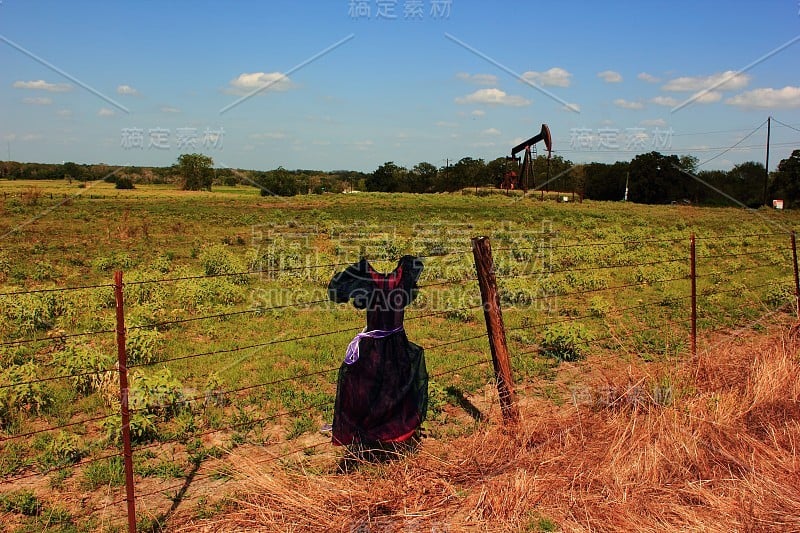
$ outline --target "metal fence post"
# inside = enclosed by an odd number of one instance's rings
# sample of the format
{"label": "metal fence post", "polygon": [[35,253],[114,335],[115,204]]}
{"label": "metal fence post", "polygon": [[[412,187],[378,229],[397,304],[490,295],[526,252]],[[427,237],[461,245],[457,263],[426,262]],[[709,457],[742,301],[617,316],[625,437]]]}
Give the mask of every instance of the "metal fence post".
{"label": "metal fence post", "polygon": [[798,271],[798,266],[796,242],[796,235],[794,229],[791,233],[791,242],[793,262],[795,298],[795,308],[798,318],[800,318],[800,275]]}
{"label": "metal fence post", "polygon": [[697,355],[697,310],[696,287],[696,253],[695,234],[692,232],[690,239],[690,267],[691,289],[691,353],[693,357]]}
{"label": "metal fence post", "polygon": [[131,438],[130,431],[129,394],[126,346],[126,339],[123,286],[123,275],[122,271],[115,271],[114,284],[116,308],[116,337],[119,371],[119,376],[121,411],[121,424],[123,443],[123,452],[125,479],[128,526],[129,533],[136,533],[136,520]]}
{"label": "metal fence post", "polygon": [[513,379],[499,297],[497,288],[490,242],[487,237],[472,238],[473,255],[475,263],[492,357],[497,383],[502,413],[505,425],[517,422],[519,418],[519,413],[515,404]]}

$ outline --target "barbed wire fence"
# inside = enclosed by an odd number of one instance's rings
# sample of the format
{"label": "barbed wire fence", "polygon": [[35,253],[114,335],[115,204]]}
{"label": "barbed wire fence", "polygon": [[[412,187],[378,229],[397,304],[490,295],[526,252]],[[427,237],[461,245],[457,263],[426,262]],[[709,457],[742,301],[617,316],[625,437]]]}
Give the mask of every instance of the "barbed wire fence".
{"label": "barbed wire fence", "polygon": [[[493,364],[493,373],[482,374],[496,383],[504,421],[512,424],[517,418],[514,394],[539,385],[535,380],[515,390],[513,373],[521,373],[532,356],[548,351],[547,341],[533,342],[530,331],[537,337],[552,328],[600,323],[601,333],[577,339],[578,344],[628,353],[638,353],[637,338],[658,330],[679,343],[672,351],[697,355],[698,325],[707,336],[715,332],[715,326],[731,327],[740,316],[726,316],[720,325],[720,299],[729,296],[756,302],[761,315],[773,308],[762,300],[756,291],[772,285],[793,296],[795,312],[800,313],[800,285],[794,232],[726,236],[629,240],[564,244],[547,241],[545,246],[491,248],[488,239],[474,239],[471,250],[444,251],[423,258],[432,262],[448,256],[473,256],[477,275],[421,281],[419,290],[457,286],[475,293],[460,302],[437,302],[443,309],[410,312],[404,322],[468,316],[482,309],[487,330],[450,328],[442,338],[423,346],[427,355],[465,346],[476,357],[462,357],[456,366],[430,365],[430,378],[440,381]],[[253,429],[262,429],[256,465],[316,453],[331,440],[319,433],[308,439],[276,438],[269,426],[293,417],[332,413],[332,389],[339,364],[296,365],[274,377],[224,389],[218,383],[203,390],[182,390],[178,394],[161,384],[153,384],[149,399],[132,395],[131,379],[141,381],[139,369],[180,365],[192,359],[206,367],[243,364],[263,350],[299,345],[305,341],[331,338],[341,346],[364,326],[362,321],[329,330],[175,354],[149,361],[128,361],[127,333],[138,330],[157,331],[202,321],[223,321],[290,309],[325,310],[328,298],[312,298],[272,305],[126,325],[126,290],[218,277],[232,278],[308,269],[333,270],[353,263],[338,262],[298,267],[124,281],[120,270],[112,283],[0,293],[4,299],[95,290],[114,291],[115,327],[73,332],[58,331],[50,335],[1,341],[0,347],[31,345],[64,346],[69,339],[86,339],[117,348],[116,365],[68,372],[53,367],[53,375],[17,375],[0,382],[1,399],[31,401],[38,387],[66,380],[99,383],[115,396],[105,415],[74,417],[52,425],[35,424],[33,428],[0,436],[4,453],[13,445],[69,429],[85,434],[109,426],[115,437],[93,455],[76,453],[51,466],[37,469],[27,463],[0,479],[0,486],[14,487],[55,472],[73,471],[104,462],[124,467],[123,493],[112,492],[88,514],[97,514],[124,504],[129,531],[136,531],[137,520],[154,511],[141,503],[163,506],[165,498],[151,503],[150,498],[162,495],[175,507],[192,486],[202,480],[225,482],[233,475],[221,449],[203,444],[223,435],[232,435],[241,445]],[[143,474],[136,472],[138,458],[151,458],[159,452],[175,455],[175,446],[185,446],[191,467],[176,483],[143,483]],[[169,435],[153,432],[155,422],[199,409],[233,410],[227,422],[217,419],[200,428],[189,422]],[[254,393],[280,395],[283,385],[316,392],[288,398],[281,408],[272,406],[261,417],[234,402]],[[638,262],[617,251],[686,244],[685,255]],[[636,291],[650,295],[622,307],[604,308],[586,300],[607,293],[616,295]],[[766,268],[785,269],[786,277],[752,285],[732,277]],[[605,249],[612,249],[592,265],[568,254],[556,257],[553,250]],[[536,268],[516,272],[512,265],[529,262]],[[527,287],[526,294],[516,294],[509,282]],[[508,325],[503,323],[502,307],[506,307]],[[742,245],[755,239],[760,245]],[[652,291],[655,286],[670,290]]]}

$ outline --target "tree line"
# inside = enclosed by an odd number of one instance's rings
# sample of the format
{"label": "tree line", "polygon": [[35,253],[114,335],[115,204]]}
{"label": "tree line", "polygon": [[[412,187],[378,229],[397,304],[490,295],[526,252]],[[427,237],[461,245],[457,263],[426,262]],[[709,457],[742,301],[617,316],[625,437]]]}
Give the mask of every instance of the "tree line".
{"label": "tree line", "polygon": [[[503,157],[488,161],[466,157],[440,168],[430,162],[420,162],[409,169],[390,161],[367,173],[345,170],[331,171],[274,169],[265,171],[222,168],[213,168],[213,159],[201,154],[182,154],[175,165],[168,167],[114,167],[102,164],[82,165],[71,162],[60,164],[24,163],[7,161],[0,165],[0,179],[62,179],[82,181],[102,179],[124,185],[171,183],[180,188],[192,190],[210,189],[215,185],[246,185],[260,187],[262,195],[292,196],[299,194],[337,193],[355,191],[423,193],[454,192],[470,188],[500,188],[508,172],[521,172],[516,162]],[[648,204],[663,204],[677,202],[710,205],[744,205],[756,207],[773,198],[783,199],[787,206],[800,205],[800,148],[780,162],[776,170],[767,175],[761,162],[744,162],[727,171],[698,169],[698,160],[691,156],[666,155],[656,152],[641,154],[626,162],[575,164],[557,155],[549,159],[541,155],[534,158],[532,189],[573,193],[592,200],[624,200]]]}

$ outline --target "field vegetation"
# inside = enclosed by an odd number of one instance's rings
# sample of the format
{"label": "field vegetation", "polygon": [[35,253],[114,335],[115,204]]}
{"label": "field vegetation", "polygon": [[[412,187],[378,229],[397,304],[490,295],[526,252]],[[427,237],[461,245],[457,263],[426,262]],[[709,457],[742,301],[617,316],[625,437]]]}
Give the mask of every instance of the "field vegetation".
{"label": "field vegetation", "polygon": [[[775,327],[788,324],[795,297],[789,232],[798,225],[797,213],[678,205],[651,206],[606,202],[560,203],[481,190],[429,195],[362,193],[269,197],[252,187],[215,186],[213,191],[179,191],[169,184],[117,189],[112,182],[0,181],[0,473],[1,507],[18,530],[91,530],[120,527],[125,505],[102,506],[124,498],[116,359],[113,272],[123,270],[135,469],[141,529],[211,520],[215,529],[253,521],[263,528],[289,529],[274,510],[286,500],[263,497],[277,487],[297,502],[283,517],[309,516],[297,531],[328,530],[310,510],[312,498],[329,519],[355,527],[367,516],[406,521],[399,509],[414,509],[431,524],[498,525],[497,531],[600,527],[610,516],[598,500],[602,486],[632,521],[644,496],[672,490],[687,497],[680,506],[649,514],[652,526],[693,527],[705,519],[749,528],[732,503],[798,474],[786,463],[797,428],[796,410],[749,423],[746,416],[783,399],[797,403],[795,342]],[[351,478],[333,476],[340,455],[317,430],[331,419],[337,369],[350,338],[363,327],[364,316],[351,306],[328,303],[326,287],[333,274],[366,254],[379,270],[390,271],[403,253],[424,257],[419,299],[406,311],[408,338],[425,347],[432,398],[420,456],[389,465],[364,468]],[[497,427],[491,365],[469,239],[483,234],[491,239],[515,376],[529,425],[510,441]],[[427,487],[442,500],[420,498],[414,506],[393,491],[388,508],[376,496],[414,469],[444,469]],[[697,236],[697,280],[701,359],[689,359],[689,236]],[[383,487],[350,511],[348,523],[326,506],[361,482]],[[784,511],[796,503],[785,491],[753,503],[764,519],[790,525]],[[719,351],[718,342],[742,327],[763,356],[736,347]],[[746,446],[778,462],[773,472],[743,463]],[[461,481],[451,476],[471,455],[488,458],[480,476],[469,469]],[[723,443],[718,427],[746,428],[746,443]],[[548,495],[565,489],[588,502],[582,511]],[[742,372],[723,383],[715,370],[727,356]],[[583,478],[572,449],[588,449],[594,462]],[[534,488],[537,461],[548,464],[544,493]],[[734,479],[722,481],[721,452],[727,449]],[[699,434],[716,452],[701,456],[690,436]],[[765,378],[773,366],[784,378],[771,390]],[[714,496],[705,479],[718,480],[728,497]],[[680,514],[704,504],[710,514]],[[687,424],[690,416],[712,421],[697,427]],[[764,342],[750,336],[761,329],[771,334]],[[243,497],[241,481],[258,483]],[[574,478],[557,480],[557,465]],[[657,434],[670,435],[670,442],[659,444]],[[496,468],[496,483],[485,475]]]}

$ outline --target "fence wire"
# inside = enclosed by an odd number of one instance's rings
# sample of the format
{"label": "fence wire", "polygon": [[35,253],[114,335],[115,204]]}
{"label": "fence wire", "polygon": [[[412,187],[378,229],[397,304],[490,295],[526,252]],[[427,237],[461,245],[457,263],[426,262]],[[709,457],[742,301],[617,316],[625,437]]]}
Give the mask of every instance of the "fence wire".
{"label": "fence wire", "polygon": [[[170,438],[139,444],[131,450],[135,455],[215,434],[254,429],[281,418],[293,417],[331,408],[331,400],[327,399],[299,407],[200,430],[188,431]],[[356,332],[363,326],[355,326],[214,350],[210,350],[129,365],[123,370],[160,365],[208,356],[220,355],[287,343],[299,343],[305,340]],[[288,383],[331,374],[340,369],[338,365],[318,370],[303,372],[265,382],[207,391],[201,394],[178,397],[177,403],[186,406],[202,401],[236,397]],[[129,326],[128,330],[158,329],[208,320],[219,320],[290,308],[309,307],[329,303],[328,298],[264,307],[249,308]],[[267,275],[317,269],[332,269],[351,265],[357,261],[349,261],[297,267],[254,269],[238,272],[169,277],[125,282],[122,287],[172,283],[209,278]],[[497,247],[494,252],[517,252],[531,250],[621,246],[628,248],[650,245],[687,243],[688,237],[569,243],[555,243],[556,236],[543,240],[538,245]],[[688,257],[638,262],[622,261],[618,264],[606,264],[609,259],[596,259],[600,264],[592,266],[587,264],[544,269],[542,273],[497,275],[501,285],[506,280],[553,274],[645,267],[688,262]],[[619,335],[630,337],[653,330],[680,331],[686,327],[689,318],[674,320],[661,317],[658,324],[644,327],[615,324],[625,331],[588,338],[587,344],[594,345],[610,340],[619,341],[619,349],[628,350]],[[176,490],[185,492],[197,481],[219,475],[219,468],[228,465],[223,459],[214,458],[214,464],[200,464],[180,483],[135,495],[137,501]],[[690,280],[690,274],[673,277],[613,285],[534,297],[530,301],[558,298],[571,298],[594,293],[628,289]],[[0,437],[0,444],[8,444],[46,433],[98,423],[120,415],[113,413]],[[71,465],[63,465],[0,479],[4,483],[13,483],[63,470],[75,470],[100,461],[121,457],[121,451],[80,460]],[[63,342],[67,339],[82,337],[93,338],[117,332],[114,328],[94,331],[60,334],[46,337],[1,341],[0,347],[45,342]],[[768,286],[789,286],[794,281],[781,278],[764,283],[727,288],[698,286],[697,299],[739,292],[751,291]],[[63,375],[40,377],[19,383],[0,383],[0,391],[59,380],[82,378],[119,371],[118,367]],[[521,325],[505,328],[506,332],[540,329],[554,324],[596,320],[607,318],[588,313],[532,323],[523,315]],[[738,252],[722,253],[706,252],[695,257],[705,264],[725,260],[786,252],[784,248],[760,248]],[[0,293],[0,297],[17,297],[22,295],[114,288],[113,283],[81,286],[18,290]],[[696,280],[782,266],[784,261],[741,265],[728,270],[706,272],[694,275]],[[424,347],[429,352],[487,338],[486,331],[473,334],[464,327],[466,335],[461,334]],[[406,316],[405,321],[410,322],[480,309],[484,306],[477,304],[432,311],[425,310]],[[429,376],[437,379],[470,369],[489,365],[493,360],[485,358],[445,368],[433,368]],[[742,240],[748,238],[785,238],[788,233],[753,233],[738,235],[696,237],[696,241]],[[262,464],[331,444],[330,439],[301,447],[300,445],[252,464]],[[420,283],[420,290],[449,286],[462,286],[477,281],[473,276],[455,280],[437,279]],[[629,306],[612,308],[613,314],[622,316],[633,311],[664,305],[663,301],[648,301]],[[540,351],[540,345],[527,344],[511,354],[513,362]],[[176,402],[166,402],[128,410],[133,415],[173,407]],[[417,257],[425,259],[471,254],[472,250],[453,250]],[[124,498],[93,508],[94,512],[127,502]],[[293,440],[282,440],[261,446],[267,448],[291,444]],[[670,303],[691,299],[691,295],[669,296]],[[523,344],[512,340],[511,345]],[[605,324],[609,330],[615,325]]]}

